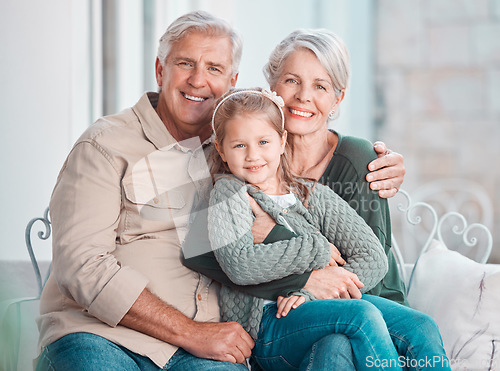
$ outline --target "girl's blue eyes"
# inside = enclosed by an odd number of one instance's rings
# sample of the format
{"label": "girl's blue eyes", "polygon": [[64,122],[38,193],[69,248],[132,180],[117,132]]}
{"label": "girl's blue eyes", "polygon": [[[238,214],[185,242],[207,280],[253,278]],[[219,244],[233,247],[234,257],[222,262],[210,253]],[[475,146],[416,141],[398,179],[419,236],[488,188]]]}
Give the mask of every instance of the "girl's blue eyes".
{"label": "girl's blue eyes", "polygon": [[[266,140],[261,140],[260,142],[259,140],[259,145],[264,145],[270,143]],[[236,148],[243,148],[246,146],[243,144],[237,144],[233,147]]]}

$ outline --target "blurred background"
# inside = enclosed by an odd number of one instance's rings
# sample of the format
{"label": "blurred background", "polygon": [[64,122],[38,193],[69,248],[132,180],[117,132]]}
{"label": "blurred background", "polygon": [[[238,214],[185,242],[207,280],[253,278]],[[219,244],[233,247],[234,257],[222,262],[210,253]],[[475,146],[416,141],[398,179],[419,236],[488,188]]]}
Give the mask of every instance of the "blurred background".
{"label": "blurred background", "polygon": [[[500,0],[101,0],[3,0],[0,4],[0,38],[2,47],[0,70],[2,144],[0,148],[1,199],[0,230],[0,260],[4,273],[12,261],[28,261],[23,231],[31,217],[41,216],[48,203],[58,173],[73,143],[86,128],[101,115],[113,113],[134,104],[144,91],[156,90],[154,71],[157,42],[170,22],[186,12],[197,9],[207,10],[229,21],[244,37],[244,48],[238,87],[266,86],[261,70],[272,48],[287,34],[297,28],[328,28],[341,35],[350,50],[352,61],[351,88],[341,107],[341,116],[332,126],[340,132],[383,141],[392,149],[404,155],[407,172],[403,188],[416,195],[423,186],[438,180],[458,179],[458,187],[484,193],[489,209],[486,216],[469,217],[471,222],[485,222],[491,228],[496,242],[500,239],[500,150]],[[494,246],[490,262],[500,263],[500,250]],[[50,260],[50,247],[39,252],[41,260]]]}

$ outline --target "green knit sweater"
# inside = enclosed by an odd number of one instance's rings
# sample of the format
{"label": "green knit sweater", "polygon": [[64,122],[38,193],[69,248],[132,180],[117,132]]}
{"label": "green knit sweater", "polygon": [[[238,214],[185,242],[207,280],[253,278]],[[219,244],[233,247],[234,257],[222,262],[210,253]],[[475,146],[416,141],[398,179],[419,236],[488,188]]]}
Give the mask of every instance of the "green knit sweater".
{"label": "green knit sweater", "polygon": [[[357,274],[359,278],[365,285],[361,292],[366,292],[376,285],[387,272],[387,257],[378,239],[360,216],[344,201],[329,188],[316,183],[311,192],[307,208],[299,201],[286,209],[282,209],[265,194],[254,187],[228,176],[218,180],[211,193],[208,215],[209,238],[216,257],[223,270],[234,283],[241,285],[253,285],[278,279],[293,274],[299,274],[326,266],[330,258],[330,250],[329,241],[337,247],[346,261],[345,268]],[[256,339],[262,315],[263,300],[223,285],[220,295],[221,316],[224,321],[238,321]],[[247,194],[251,195],[263,209],[273,217],[278,224],[291,226],[299,236],[290,239],[267,244],[253,244],[253,236],[251,230],[254,218]],[[307,291],[301,290],[300,294],[313,298]]]}

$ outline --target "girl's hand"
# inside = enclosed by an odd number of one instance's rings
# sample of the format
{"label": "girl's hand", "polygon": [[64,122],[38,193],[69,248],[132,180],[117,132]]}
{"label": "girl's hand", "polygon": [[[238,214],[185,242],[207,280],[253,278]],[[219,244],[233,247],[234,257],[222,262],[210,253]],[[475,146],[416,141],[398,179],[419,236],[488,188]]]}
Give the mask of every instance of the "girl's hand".
{"label": "girl's hand", "polygon": [[291,309],[294,309],[306,301],[304,296],[296,295],[292,295],[288,297],[279,296],[277,300],[277,305],[278,309],[277,312],[276,317],[279,318],[286,316]]}
{"label": "girl's hand", "polygon": [[344,259],[342,257],[338,249],[331,243],[328,244],[330,244],[331,252],[331,258],[329,263],[328,266],[336,266],[343,265],[346,263]]}

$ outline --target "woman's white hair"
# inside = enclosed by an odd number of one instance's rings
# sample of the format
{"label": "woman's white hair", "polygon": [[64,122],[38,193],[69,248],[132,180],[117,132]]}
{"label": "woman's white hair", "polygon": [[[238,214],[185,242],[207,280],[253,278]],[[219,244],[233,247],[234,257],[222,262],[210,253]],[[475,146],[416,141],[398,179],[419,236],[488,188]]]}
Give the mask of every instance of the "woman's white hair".
{"label": "woman's white hair", "polygon": [[164,65],[165,61],[169,54],[173,44],[184,38],[188,33],[198,31],[203,31],[212,36],[229,36],[232,46],[232,78],[238,73],[242,52],[242,40],[239,34],[224,20],[204,11],[195,11],[186,14],[176,19],[167,29],[163,36],[160,38],[157,56],[161,64]]}
{"label": "woman's white hair", "polygon": [[337,35],[326,29],[299,29],[291,33],[277,45],[271,53],[268,62],[263,69],[265,77],[271,88],[275,87],[278,79],[282,73],[284,63],[291,53],[301,48],[309,50],[314,53],[317,58],[329,75],[331,79],[337,96],[339,96],[348,88],[350,72],[350,60],[348,51],[344,43]]}

